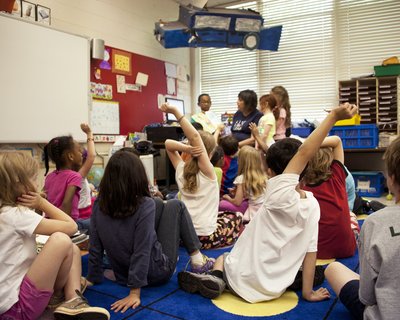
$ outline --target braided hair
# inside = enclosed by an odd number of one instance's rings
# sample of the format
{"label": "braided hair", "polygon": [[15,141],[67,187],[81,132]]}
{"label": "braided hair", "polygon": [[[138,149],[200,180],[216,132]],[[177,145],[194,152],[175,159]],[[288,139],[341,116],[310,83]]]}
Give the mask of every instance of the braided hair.
{"label": "braided hair", "polygon": [[64,155],[66,151],[73,150],[74,146],[74,141],[72,136],[60,136],[52,139],[44,148],[44,152],[45,168],[46,168],[45,175],[46,176],[49,170],[49,159],[55,163],[57,171],[59,170],[66,164]]}

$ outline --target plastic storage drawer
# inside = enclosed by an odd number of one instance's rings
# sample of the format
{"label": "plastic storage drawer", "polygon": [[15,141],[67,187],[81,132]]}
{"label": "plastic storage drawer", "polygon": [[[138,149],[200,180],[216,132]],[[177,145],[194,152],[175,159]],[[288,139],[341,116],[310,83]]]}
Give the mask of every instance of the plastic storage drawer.
{"label": "plastic storage drawer", "polygon": [[361,171],[357,172],[352,172],[353,177],[355,182],[356,190],[360,196],[373,197],[380,197],[384,191],[384,176],[381,172],[371,171]]}
{"label": "plastic storage drawer", "polygon": [[331,129],[330,135],[336,135],[341,137],[344,149],[372,149],[377,148],[379,139],[378,132],[378,127],[373,124],[368,124],[364,125],[344,126],[336,126]]}
{"label": "plastic storage drawer", "polygon": [[309,127],[293,127],[292,130],[292,134],[295,135],[305,138],[309,136],[313,130],[313,128]]}

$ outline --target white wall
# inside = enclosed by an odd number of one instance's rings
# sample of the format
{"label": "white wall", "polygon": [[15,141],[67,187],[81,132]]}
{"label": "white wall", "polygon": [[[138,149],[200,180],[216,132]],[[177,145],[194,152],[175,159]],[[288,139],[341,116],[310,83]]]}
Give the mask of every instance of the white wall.
{"label": "white wall", "polygon": [[[51,25],[62,30],[79,34],[85,35],[91,38],[100,38],[104,40],[106,45],[118,48],[154,58],[174,63],[186,65],[189,71],[189,49],[182,48],[178,49],[164,49],[155,39],[153,33],[154,27],[154,23],[160,19],[167,21],[177,20],[178,16],[178,5],[175,1],[169,0],[40,0],[41,5],[51,8]],[[39,0],[31,1],[38,3]]]}
{"label": "white wall", "polygon": [[[165,21],[177,20],[179,11],[178,4],[172,0],[32,0],[32,2],[51,8],[51,26],[64,31],[86,36],[90,38],[99,38],[104,40],[106,45],[165,61],[186,66],[186,70],[190,75],[190,49],[185,48],[171,49],[165,49],[156,40],[153,33],[155,22],[161,19]],[[41,149],[36,145],[19,144],[10,147],[33,147],[35,157],[41,159]],[[96,150],[101,153],[108,151],[110,144],[96,144]],[[183,98],[189,107],[191,99],[190,89],[191,83]],[[95,164],[100,166],[104,163],[101,158],[97,157]],[[9,148],[9,146],[0,145],[0,148]],[[186,106],[186,112],[190,112],[190,108]]]}

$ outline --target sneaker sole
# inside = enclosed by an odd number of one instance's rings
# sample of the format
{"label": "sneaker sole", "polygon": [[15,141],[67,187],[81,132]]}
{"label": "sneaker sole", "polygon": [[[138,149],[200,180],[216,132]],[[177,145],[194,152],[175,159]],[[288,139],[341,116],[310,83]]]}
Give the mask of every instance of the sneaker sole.
{"label": "sneaker sole", "polygon": [[67,308],[59,307],[54,313],[54,318],[58,320],[69,320],[73,319],[86,320],[110,320],[110,315],[107,310],[97,307],[89,307],[82,309],[75,309],[77,310]]}
{"label": "sneaker sole", "polygon": [[190,273],[184,272],[180,272],[178,275],[178,282],[180,287],[185,291],[190,293],[194,293],[198,292],[204,297],[209,299],[213,299],[217,298],[220,294],[219,290],[219,286],[210,280],[204,280],[202,281],[198,278]]}

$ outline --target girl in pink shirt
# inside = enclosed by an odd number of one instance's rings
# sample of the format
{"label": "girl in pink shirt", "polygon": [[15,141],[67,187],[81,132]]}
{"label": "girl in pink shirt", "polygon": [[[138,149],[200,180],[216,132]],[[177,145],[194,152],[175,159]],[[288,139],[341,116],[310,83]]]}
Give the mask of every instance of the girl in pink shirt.
{"label": "girl in pink shirt", "polygon": [[271,93],[277,101],[277,107],[274,111],[274,113],[278,113],[279,117],[276,123],[276,133],[274,137],[275,141],[283,139],[287,136],[290,136],[291,120],[291,110],[290,112],[291,107],[287,90],[282,86],[276,86],[271,89]]}
{"label": "girl in pink shirt", "polygon": [[[89,219],[79,219],[79,213],[78,206],[82,181],[82,170],[86,170],[82,163],[82,149],[79,143],[74,140],[72,136],[59,136],[51,140],[44,148],[46,176],[44,187],[48,201],[69,215],[78,223],[78,230],[89,229],[90,223]],[[81,124],[81,128],[87,135],[87,142],[93,142],[93,136],[89,126],[86,124]],[[56,169],[48,175],[49,167],[49,159],[55,163]]]}

